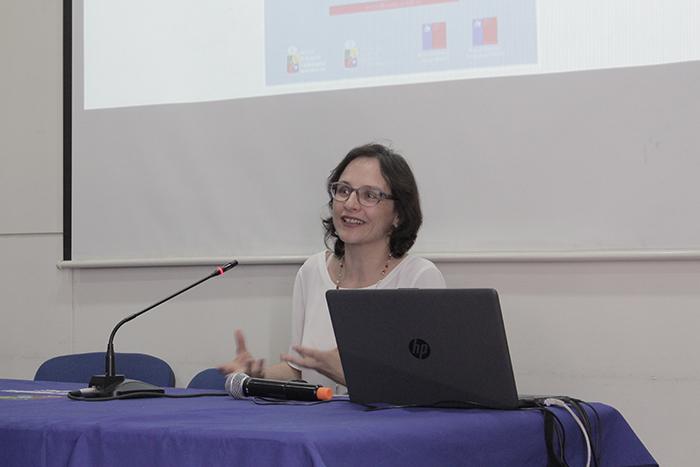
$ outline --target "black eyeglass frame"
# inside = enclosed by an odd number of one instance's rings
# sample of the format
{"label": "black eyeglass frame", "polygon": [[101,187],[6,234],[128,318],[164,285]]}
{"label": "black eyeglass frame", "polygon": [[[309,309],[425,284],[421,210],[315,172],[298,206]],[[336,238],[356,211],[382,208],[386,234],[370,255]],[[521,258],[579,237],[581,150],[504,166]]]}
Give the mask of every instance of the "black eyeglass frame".
{"label": "black eyeglass frame", "polygon": [[[357,199],[360,204],[366,207],[373,207],[378,205],[383,200],[397,200],[393,195],[386,193],[375,187],[365,185],[357,188],[352,187],[349,183],[337,181],[339,182],[334,182],[329,185],[329,193],[333,199],[339,202],[346,202],[349,200],[353,193],[357,193]],[[378,196],[376,203],[372,204],[367,204],[367,201],[363,202],[360,193],[361,190],[375,192]],[[337,188],[342,186],[343,187],[347,187],[350,191],[345,199],[341,199],[337,197]]]}

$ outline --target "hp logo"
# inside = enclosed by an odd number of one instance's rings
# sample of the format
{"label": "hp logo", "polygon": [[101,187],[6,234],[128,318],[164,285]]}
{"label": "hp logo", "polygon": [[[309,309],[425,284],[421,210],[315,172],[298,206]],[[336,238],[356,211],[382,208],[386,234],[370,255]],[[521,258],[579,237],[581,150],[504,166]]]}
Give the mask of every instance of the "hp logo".
{"label": "hp logo", "polygon": [[429,356],[431,351],[430,346],[427,342],[423,340],[418,338],[413,338],[409,343],[409,351],[415,358],[420,359],[425,359]]}

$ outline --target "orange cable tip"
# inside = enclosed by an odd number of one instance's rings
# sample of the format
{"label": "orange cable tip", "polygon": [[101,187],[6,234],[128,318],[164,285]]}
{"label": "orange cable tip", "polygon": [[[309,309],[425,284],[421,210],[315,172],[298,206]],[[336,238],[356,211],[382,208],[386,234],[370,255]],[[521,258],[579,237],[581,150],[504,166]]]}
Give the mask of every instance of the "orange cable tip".
{"label": "orange cable tip", "polygon": [[327,387],[321,387],[317,389],[316,394],[317,399],[322,400],[328,400],[332,399],[333,395],[333,391],[331,388]]}

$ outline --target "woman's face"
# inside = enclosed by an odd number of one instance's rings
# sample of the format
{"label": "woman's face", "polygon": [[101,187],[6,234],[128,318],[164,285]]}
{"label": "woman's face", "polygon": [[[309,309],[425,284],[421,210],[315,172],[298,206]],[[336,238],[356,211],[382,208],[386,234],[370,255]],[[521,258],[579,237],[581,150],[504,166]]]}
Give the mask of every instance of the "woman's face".
{"label": "woman's face", "polygon": [[[393,200],[384,199],[374,206],[365,206],[359,203],[357,192],[353,192],[348,199],[343,202],[333,199],[332,212],[333,223],[339,238],[345,243],[346,247],[353,245],[364,245],[380,243],[384,243],[388,245],[389,237],[393,225],[398,221]],[[352,188],[359,188],[365,186],[373,187],[387,194],[391,194],[389,185],[382,175],[378,159],[371,157],[358,157],[351,162],[342,173],[338,181],[349,184]]]}

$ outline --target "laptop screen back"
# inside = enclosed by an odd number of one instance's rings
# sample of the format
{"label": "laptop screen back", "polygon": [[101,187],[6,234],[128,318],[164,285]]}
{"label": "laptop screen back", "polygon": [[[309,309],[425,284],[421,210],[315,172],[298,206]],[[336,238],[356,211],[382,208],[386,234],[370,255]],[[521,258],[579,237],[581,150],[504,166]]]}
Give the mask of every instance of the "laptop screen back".
{"label": "laptop screen back", "polygon": [[430,405],[464,407],[518,408],[518,399],[498,297],[494,289],[394,289],[390,290],[329,290],[326,296],[351,401],[362,403],[387,403],[399,405]]}

